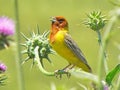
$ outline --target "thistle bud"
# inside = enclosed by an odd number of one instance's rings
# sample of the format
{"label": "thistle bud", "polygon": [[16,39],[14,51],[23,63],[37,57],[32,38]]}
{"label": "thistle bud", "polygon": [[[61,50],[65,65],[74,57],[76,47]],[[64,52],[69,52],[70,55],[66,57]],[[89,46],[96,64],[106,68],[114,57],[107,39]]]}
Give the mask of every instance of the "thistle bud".
{"label": "thistle bud", "polygon": [[106,19],[104,19],[104,16],[101,16],[101,12],[94,12],[96,11],[93,12],[88,15],[88,19],[86,23],[87,26],[88,24],[88,28],[89,26],[92,30],[97,31],[101,29],[105,26],[106,22]]}
{"label": "thistle bud", "polygon": [[22,52],[28,55],[28,57],[24,60],[26,61],[30,59],[33,59],[33,63],[34,63],[35,55],[35,48],[38,47],[39,47],[38,52],[40,61],[41,63],[43,59],[45,59],[49,61],[50,62],[51,62],[48,56],[50,54],[55,52],[53,51],[51,45],[50,47],[49,41],[47,37],[49,33],[50,32],[44,32],[41,36],[38,32],[38,34],[33,33],[30,35],[33,35],[29,38],[28,38],[24,35],[22,35],[26,38],[26,42],[23,44],[21,45],[24,45],[26,49]]}

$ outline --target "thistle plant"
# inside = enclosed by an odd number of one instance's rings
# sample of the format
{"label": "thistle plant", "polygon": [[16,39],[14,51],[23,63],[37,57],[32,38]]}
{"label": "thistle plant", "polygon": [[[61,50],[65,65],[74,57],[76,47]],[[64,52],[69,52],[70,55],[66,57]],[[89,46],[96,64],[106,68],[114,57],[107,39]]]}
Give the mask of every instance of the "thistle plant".
{"label": "thistle plant", "polygon": [[[103,29],[106,23],[106,19],[104,19],[104,16],[101,16],[101,12],[93,12],[88,15],[88,19],[87,24],[89,27],[91,29],[97,32],[99,45],[100,45],[100,51],[99,55],[98,68],[98,88],[101,90],[106,90],[107,87],[107,90],[109,90],[109,89],[112,84],[111,84],[113,80],[113,79],[117,73],[118,74],[120,71],[120,64],[117,65],[113,70],[109,71],[108,66],[106,60],[106,54],[105,49],[106,51],[107,44],[110,38],[109,36],[112,30],[112,27],[119,16],[120,16],[118,12],[117,11],[119,10],[114,10],[114,15],[111,16],[111,18],[108,23],[104,34],[103,37],[103,39],[101,34],[100,31],[102,29]],[[104,65],[104,69],[106,73],[105,77],[102,76],[103,69],[103,65]],[[119,87],[119,85],[117,84],[118,86],[116,87]],[[115,90],[119,90],[118,88]],[[103,79],[104,77],[104,81]]]}
{"label": "thistle plant", "polygon": [[[15,22],[11,19],[6,16],[0,16],[0,50],[6,48],[8,48],[10,45],[10,41],[12,41],[12,39],[8,36],[13,36],[15,33]],[[6,77],[5,72],[7,68],[7,67],[4,63],[0,63],[0,86],[5,84],[5,80],[7,79],[7,75]]]}
{"label": "thistle plant", "polygon": [[26,40],[25,44],[21,44],[24,46],[25,46],[26,49],[23,51],[22,52],[23,54],[27,54],[28,56],[24,61],[23,63],[31,59],[33,59],[33,65],[35,62],[35,48],[38,46],[39,47],[38,52],[38,56],[39,54],[40,61],[43,67],[43,59],[45,59],[49,61],[51,64],[51,60],[49,58],[49,54],[53,54],[55,52],[51,49],[53,48],[49,45],[49,41],[47,37],[49,32],[44,32],[41,36],[38,30],[38,32],[36,35],[34,32],[31,34],[31,38],[27,38],[24,34],[22,34]]}
{"label": "thistle plant", "polygon": [[5,85],[5,81],[7,78],[5,74],[4,74],[7,69],[7,67],[4,63],[0,63],[0,86],[3,85]]}
{"label": "thistle plant", "polygon": [[13,20],[5,16],[1,16],[0,19],[0,49],[6,48],[9,47],[10,43],[9,45],[9,41],[11,41],[11,39],[7,37],[10,36],[14,35],[15,31],[15,24]]}
{"label": "thistle plant", "polygon": [[106,16],[101,16],[101,12],[94,12],[96,11],[91,12],[88,16],[88,19],[86,23],[87,26],[88,24],[88,27],[91,27],[89,28],[97,32],[98,31],[102,29],[104,28],[102,27],[104,27],[106,23],[106,19],[104,17]]}
{"label": "thistle plant", "polygon": [[98,35],[98,41],[102,48],[102,39],[100,31],[101,30],[103,29],[105,25],[107,20],[106,21],[105,16],[103,16],[102,17],[101,12],[96,12],[95,11],[91,12],[88,16],[88,19],[86,23],[87,26],[92,30],[96,31]]}
{"label": "thistle plant", "polygon": [[[106,21],[105,16],[103,16],[102,17],[101,12],[97,12],[93,11],[95,12],[91,12],[88,16],[87,24],[90,29],[96,31],[98,36],[98,42],[100,46],[100,51],[104,51],[103,52],[104,56],[103,54],[103,59],[98,61],[101,61],[98,63],[102,66],[100,66],[99,67],[100,70],[100,67],[103,67],[104,64],[106,74],[108,72],[108,68],[106,60],[106,54],[105,50],[103,50],[103,44],[104,44],[102,40],[102,36],[100,31],[104,28],[105,25],[107,20]],[[102,71],[101,69],[100,72]]]}
{"label": "thistle plant", "polygon": [[24,44],[20,44],[25,47],[25,50],[22,51],[23,54],[27,54],[27,58],[22,62],[24,63],[31,59],[33,60],[33,65],[36,63],[38,66],[41,72],[42,72],[47,75],[52,74],[53,76],[53,73],[47,72],[44,68],[43,60],[46,60],[50,62],[51,63],[52,63],[49,57],[49,54],[54,54],[55,52],[52,48],[49,43],[48,36],[49,32],[48,31],[43,33],[44,34],[40,34],[39,28],[36,29],[38,29],[38,33],[37,34],[33,32],[34,33],[32,33],[30,38],[27,38],[22,32],[22,35],[26,40]]}
{"label": "thistle plant", "polygon": [[[106,21],[105,16],[103,16],[102,17],[101,12],[96,12],[94,11],[92,12],[88,15],[88,19],[86,24],[87,24],[90,29],[96,31],[98,36],[98,42],[100,46],[101,49],[99,50],[103,51],[103,54],[104,54],[103,57],[105,60],[101,59],[103,60],[99,60],[100,62],[101,67],[100,65],[101,68],[103,64],[105,68],[105,72],[107,73],[108,72],[108,68],[106,60],[106,54],[105,50],[103,50],[103,43],[101,33],[100,31],[104,28],[105,25],[107,20]],[[100,71],[101,73],[101,70]]]}
{"label": "thistle plant", "polygon": [[0,64],[0,73],[1,73],[5,72],[7,68],[5,64],[1,63]]}

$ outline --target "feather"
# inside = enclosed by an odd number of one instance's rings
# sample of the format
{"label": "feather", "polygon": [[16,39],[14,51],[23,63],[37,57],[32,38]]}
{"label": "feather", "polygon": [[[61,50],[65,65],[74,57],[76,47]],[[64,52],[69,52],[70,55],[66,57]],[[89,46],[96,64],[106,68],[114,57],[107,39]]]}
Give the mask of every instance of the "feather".
{"label": "feather", "polygon": [[84,63],[88,68],[91,72],[91,69],[86,60],[82,52],[76,43],[71,37],[69,34],[66,34],[65,37],[64,42],[65,40],[65,43],[70,50],[77,56],[75,57],[79,57],[77,58]]}

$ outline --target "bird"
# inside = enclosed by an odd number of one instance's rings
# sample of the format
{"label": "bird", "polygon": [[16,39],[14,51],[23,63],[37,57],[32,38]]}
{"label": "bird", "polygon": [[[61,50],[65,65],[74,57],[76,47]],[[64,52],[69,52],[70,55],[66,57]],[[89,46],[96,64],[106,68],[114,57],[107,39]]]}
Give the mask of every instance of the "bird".
{"label": "bird", "polygon": [[76,66],[77,67],[78,67],[87,72],[92,72],[92,70],[90,66],[89,66],[85,57],[78,45],[72,38],[72,37],[69,33],[69,28],[67,20],[62,16],[53,16],[55,17],[51,17],[51,26],[49,38],[50,42],[50,44],[55,51],[62,57],[68,61],[69,65],[64,68],[64,70],[69,69],[71,69]]}

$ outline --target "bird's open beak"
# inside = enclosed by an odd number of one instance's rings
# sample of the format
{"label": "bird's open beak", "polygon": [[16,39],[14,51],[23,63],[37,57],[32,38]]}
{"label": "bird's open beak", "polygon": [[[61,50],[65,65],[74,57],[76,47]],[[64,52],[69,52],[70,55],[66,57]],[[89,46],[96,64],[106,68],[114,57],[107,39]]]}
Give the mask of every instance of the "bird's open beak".
{"label": "bird's open beak", "polygon": [[50,21],[54,23],[55,21],[56,23],[56,18],[55,17],[51,17],[50,20]]}

